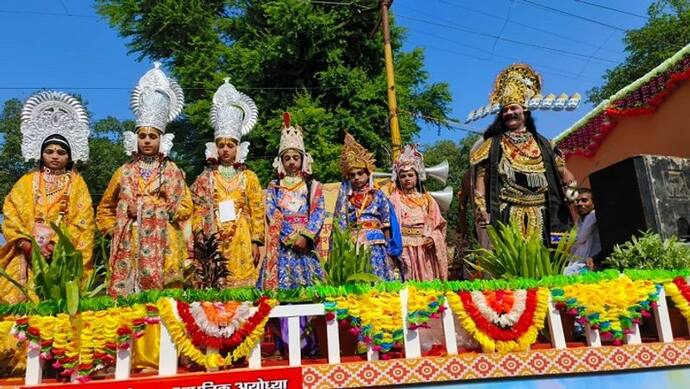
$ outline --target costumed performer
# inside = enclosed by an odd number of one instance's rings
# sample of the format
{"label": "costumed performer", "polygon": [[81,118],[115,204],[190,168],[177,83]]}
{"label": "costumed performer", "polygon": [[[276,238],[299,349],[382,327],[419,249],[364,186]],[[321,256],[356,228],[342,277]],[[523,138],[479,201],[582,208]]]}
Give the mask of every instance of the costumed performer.
{"label": "costumed performer", "polygon": [[532,68],[524,64],[514,64],[505,69],[498,75],[490,99],[491,104],[498,113],[494,121],[484,134],[484,142],[471,153],[470,160],[475,172],[474,201],[480,226],[493,225],[500,221],[505,224],[512,223],[518,226],[523,236],[534,234],[542,237],[546,245],[550,244],[554,235],[568,231],[573,224],[565,195],[567,188],[576,186],[573,175],[565,168],[565,160],[551,142],[537,132],[531,113],[527,108],[531,98],[536,97],[541,89],[541,78]]}
{"label": "costumed performer", "polygon": [[248,154],[249,142],[241,142],[242,137],[248,134],[256,124],[258,110],[252,99],[237,90],[226,78],[224,84],[220,86],[213,96],[213,106],[211,112],[211,121],[214,128],[214,142],[207,143],[206,156],[210,166],[202,172],[191,187],[195,206],[193,229],[197,242],[210,240],[214,235],[218,241],[220,253],[226,261],[229,274],[226,278],[225,287],[247,287],[255,285],[258,277],[257,267],[260,257],[259,246],[263,246],[265,229],[264,215],[265,211],[261,185],[255,173],[247,169],[244,162]]}
{"label": "costumed performer", "polygon": [[282,129],[278,155],[272,163],[277,172],[277,179],[272,180],[266,190],[266,219],[268,224],[266,257],[263,262],[257,287],[261,289],[290,289],[309,286],[324,279],[324,272],[315,250],[319,247],[320,233],[326,216],[322,183],[312,179],[312,157],[306,151],[301,127],[291,125],[290,113],[283,113],[284,125]]}
{"label": "costumed performer", "polygon": [[110,282],[107,293],[112,297],[123,296],[149,289],[158,289],[181,286],[183,263],[187,254],[186,245],[183,240],[180,224],[191,216],[193,206],[190,193],[184,179],[184,174],[169,157],[174,135],[166,132],[166,126],[181,113],[183,106],[183,92],[176,82],[167,78],[156,62],[154,68],[148,71],[140,80],[132,95],[131,106],[135,116],[135,133],[128,131],[123,134],[125,151],[132,156],[132,160],[118,168],[111,179],[97,210],[97,227],[99,231],[112,237],[109,267]]}
{"label": "costumed performer", "polygon": [[406,145],[401,153],[394,163],[391,181],[395,184],[390,199],[401,227],[403,247],[401,261],[404,271],[404,280],[428,281],[437,279],[448,280],[448,265],[446,239],[446,221],[442,216],[438,205],[431,195],[426,191],[424,185],[426,178],[423,156],[414,145]]}
{"label": "costumed performer", "polygon": [[[0,248],[0,266],[13,279],[27,288],[32,299],[36,297],[33,293],[33,273],[31,267],[32,242],[25,237],[34,237],[42,254],[49,262],[57,239],[50,223],[65,226],[76,249],[81,253],[84,266],[84,280],[88,279],[92,270],[91,262],[95,227],[92,200],[85,182],[74,166],[75,162],[88,160],[89,154],[88,140],[89,128],[87,112],[77,99],[65,93],[53,91],[43,91],[29,98],[21,111],[22,155],[25,160],[38,160],[38,168],[27,173],[14,185],[4,201],[3,210],[4,219],[2,231],[7,243]],[[0,278],[0,303],[15,304],[26,300],[22,292],[4,278]]]}
{"label": "costumed performer", "polygon": [[359,144],[350,134],[346,132],[341,155],[340,167],[343,179],[336,203],[334,214],[334,223],[337,219],[339,227],[344,230],[349,229],[357,245],[367,247],[371,250],[371,262],[372,272],[383,281],[397,280],[401,278],[400,270],[394,257],[400,254],[390,251],[394,247],[400,247],[399,242],[395,242],[393,230],[400,230],[394,215],[391,211],[392,206],[381,190],[373,188],[372,174],[375,170],[375,160],[372,154]]}

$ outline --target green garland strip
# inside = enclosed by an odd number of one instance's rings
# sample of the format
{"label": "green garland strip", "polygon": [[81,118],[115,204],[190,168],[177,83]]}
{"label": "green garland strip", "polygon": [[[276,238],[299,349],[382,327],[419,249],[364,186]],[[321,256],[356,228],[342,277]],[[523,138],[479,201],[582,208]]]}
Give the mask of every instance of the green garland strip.
{"label": "green garland strip", "polygon": [[624,270],[624,274],[628,276],[631,280],[649,280],[653,281],[658,284],[668,282],[679,276],[684,277],[690,276],[690,269],[672,270],[648,270],[628,269]]}
{"label": "green garland strip", "polygon": [[[263,296],[278,300],[282,303],[303,303],[320,302],[337,297],[355,294],[365,294],[371,291],[388,292],[398,292],[408,285],[423,290],[434,290],[440,293],[464,291],[510,289],[526,289],[538,287],[557,288],[573,284],[593,283],[617,278],[621,273],[616,270],[609,269],[601,272],[595,272],[572,276],[550,276],[538,280],[523,278],[463,281],[411,281],[404,283],[397,281],[382,282],[374,285],[366,284],[349,284],[336,287],[322,284],[306,288],[299,288],[288,290],[261,291],[253,288],[187,290],[175,289],[151,290],[115,299],[105,296],[80,300],[79,311],[89,311],[102,310],[119,306],[130,306],[136,304],[154,304],[162,297],[169,297],[186,302],[203,301],[256,301]],[[14,315],[38,315],[47,316],[67,312],[66,304],[62,301],[45,300],[38,303],[23,303],[12,305],[0,304],[0,317]],[[690,275],[690,269],[676,270],[639,270],[631,269],[622,272],[633,280],[648,279],[658,283],[667,282],[678,276],[686,277]]]}

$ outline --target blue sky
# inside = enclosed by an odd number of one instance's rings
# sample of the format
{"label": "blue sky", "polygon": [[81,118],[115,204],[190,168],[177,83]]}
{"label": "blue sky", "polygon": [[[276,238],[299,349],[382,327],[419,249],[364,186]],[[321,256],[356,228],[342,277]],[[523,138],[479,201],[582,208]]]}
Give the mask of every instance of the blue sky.
{"label": "blue sky", "polygon": [[[653,1],[641,0],[395,0],[392,10],[397,22],[409,30],[404,48],[423,47],[426,52],[426,68],[432,81],[449,83],[453,97],[451,116],[462,121],[472,109],[485,105],[495,76],[504,67],[515,62],[527,62],[542,74],[545,93],[585,93],[589,88],[600,85],[603,72],[625,59],[623,42],[624,30],[644,26],[647,7]],[[39,88],[53,88],[81,94],[88,102],[95,120],[111,115],[122,119],[131,117],[128,105],[130,91],[138,79],[151,65],[148,60],[137,62],[137,55],[127,55],[126,42],[95,13],[90,0],[2,0],[0,4],[0,95],[0,102],[15,97],[24,100]],[[535,112],[539,131],[550,137],[555,136],[589,111],[592,106],[584,102],[575,112]],[[465,135],[465,131],[426,127],[417,141],[426,145],[442,139],[458,140]],[[482,129],[488,125],[490,117],[470,124],[471,128]]]}

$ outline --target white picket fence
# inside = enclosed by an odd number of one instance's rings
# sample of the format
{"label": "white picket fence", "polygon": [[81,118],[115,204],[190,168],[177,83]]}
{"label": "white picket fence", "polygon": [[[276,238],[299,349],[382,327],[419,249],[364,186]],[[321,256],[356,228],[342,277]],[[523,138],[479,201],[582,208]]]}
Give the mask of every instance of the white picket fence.
{"label": "white picket fence", "polygon": [[[326,313],[323,304],[298,304],[275,306],[269,316],[275,318],[287,318],[288,326],[289,366],[301,366],[300,327],[300,316],[320,316]],[[169,376],[177,374],[178,364],[178,352],[165,326],[161,322],[159,365],[158,376]],[[407,315],[408,290],[403,288],[400,292],[401,310],[403,321],[405,358],[421,358],[420,338],[418,330],[408,330]],[[658,304],[653,313],[658,331],[658,337],[661,342],[673,342],[673,337],[664,289],[662,287],[659,294]],[[547,328],[554,348],[559,349],[567,348],[560,313],[549,298],[549,308],[547,314]],[[454,314],[446,301],[442,317],[446,350],[450,354],[458,354]],[[43,363],[36,347],[29,347],[25,380],[25,385],[37,385],[41,383]],[[337,319],[326,321],[328,356],[328,364],[340,364],[340,343]],[[131,369],[131,347],[126,350],[118,350],[114,380],[129,379]],[[262,365],[260,343],[248,355],[248,364],[250,368],[259,369]],[[589,347],[601,347],[601,342],[598,330],[585,327],[586,340]],[[641,339],[638,326],[635,324],[634,331],[626,336],[625,344],[641,344]],[[370,348],[367,353],[367,360],[378,360],[378,353]],[[206,352],[216,352],[214,349]]]}

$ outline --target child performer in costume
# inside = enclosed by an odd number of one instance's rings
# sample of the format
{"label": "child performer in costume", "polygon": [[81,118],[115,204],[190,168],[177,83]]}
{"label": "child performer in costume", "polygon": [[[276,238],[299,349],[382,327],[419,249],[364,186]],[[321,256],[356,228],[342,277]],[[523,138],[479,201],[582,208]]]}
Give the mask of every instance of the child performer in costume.
{"label": "child performer in costume", "polygon": [[182,285],[182,265],[187,253],[179,225],[191,216],[193,207],[191,196],[184,180],[184,174],[168,157],[174,136],[165,132],[166,126],[180,114],[183,106],[183,92],[175,81],[168,79],[157,63],[140,80],[132,95],[131,105],[136,119],[136,134],[128,131],[124,133],[124,145],[127,153],[133,156],[132,161],[121,166],[114,174],[97,209],[97,227],[102,233],[111,235],[110,278],[108,292],[112,297],[126,295],[149,289],[159,289],[173,285]]}
{"label": "child performer in costume", "polygon": [[249,97],[239,92],[226,80],[214,94],[211,119],[214,129],[215,142],[207,143],[206,157],[212,165],[200,175],[191,187],[195,205],[193,224],[193,231],[198,240],[208,240],[215,234],[218,240],[220,253],[227,262],[229,273],[226,280],[226,287],[246,287],[255,285],[257,278],[257,266],[260,258],[259,246],[263,245],[265,228],[262,189],[255,173],[245,168],[244,163],[248,153],[249,142],[241,142],[241,137],[249,133],[255,125],[258,112],[256,105]]}
{"label": "child performer in costume", "polygon": [[384,281],[399,279],[400,273],[391,254],[389,241],[391,237],[392,223],[397,223],[391,212],[391,207],[390,203],[381,190],[373,189],[371,174],[375,169],[375,158],[348,133],[346,133],[341,156],[341,171],[344,177],[337,200],[333,219],[337,221],[341,229],[350,228],[356,243],[368,247],[371,251],[372,272]]}
{"label": "child performer in costume", "polygon": [[[7,242],[0,249],[0,267],[16,281],[25,286],[32,293],[33,277],[31,269],[31,257],[32,243],[27,237],[34,237],[44,257],[51,257],[56,239],[51,223],[65,226],[75,247],[82,255],[85,280],[90,276],[94,233],[94,218],[91,198],[83,177],[74,169],[74,161],[87,161],[89,152],[88,143],[89,128],[87,112],[74,97],[61,92],[45,91],[32,96],[24,106],[21,114],[22,154],[25,160],[39,160],[39,167],[21,177],[5,198],[3,209],[4,221],[1,229]],[[0,278],[0,303],[15,304],[24,300],[23,294],[4,278]]]}
{"label": "child performer in costume", "polygon": [[394,185],[390,198],[401,227],[404,250],[401,257],[404,270],[404,280],[428,281],[437,279],[448,280],[448,266],[446,242],[446,222],[441,215],[438,204],[424,188],[426,176],[422,154],[418,151],[414,145],[407,145],[394,163],[392,178]]}
{"label": "child performer in costume", "polygon": [[284,126],[281,132],[281,138],[278,155],[275,159],[273,165],[277,170],[278,178],[272,181],[266,191],[266,216],[268,224],[267,245],[267,255],[262,267],[257,287],[261,289],[289,289],[305,286],[310,286],[316,281],[323,279],[324,273],[318,258],[312,251],[319,246],[319,236],[325,217],[323,186],[317,181],[311,179],[312,158],[305,150],[301,128],[290,126],[290,113],[284,113]]}

